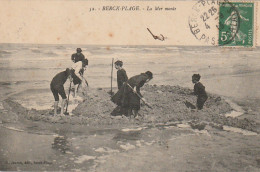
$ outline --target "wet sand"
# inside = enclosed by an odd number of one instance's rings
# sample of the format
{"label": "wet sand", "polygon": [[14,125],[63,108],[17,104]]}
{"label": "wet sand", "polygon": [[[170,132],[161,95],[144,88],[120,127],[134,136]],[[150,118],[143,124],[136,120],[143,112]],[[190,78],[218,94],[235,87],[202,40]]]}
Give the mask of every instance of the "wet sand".
{"label": "wet sand", "polygon": [[[188,171],[253,171],[259,171],[260,166],[259,159],[259,145],[255,144],[259,141],[259,136],[255,137],[243,137],[243,140],[238,134],[221,132],[210,132],[207,134],[197,134],[193,133],[187,134],[175,134],[179,131],[173,130],[167,132],[176,132],[167,136],[166,132],[157,133],[162,137],[150,146],[142,146],[139,148],[132,151],[124,152],[115,155],[111,155],[107,161],[95,169],[100,172],[111,171]],[[123,163],[117,163],[119,162],[125,162]]]}
{"label": "wet sand", "polygon": [[[214,94],[210,94],[203,110],[199,111],[189,108],[196,103],[196,97],[191,94],[193,90],[176,86],[166,86],[146,85],[142,92],[153,108],[151,109],[143,105],[139,113],[141,117],[134,119],[124,116],[114,116],[110,114],[116,106],[110,100],[109,89],[94,88],[85,90],[82,95],[82,100],[69,116],[60,116],[54,117],[51,110],[42,110],[28,109],[11,99],[5,99],[1,109],[0,134],[1,138],[6,138],[0,140],[1,150],[0,162],[1,170],[44,170],[51,171],[55,170],[70,171],[155,171],[259,171],[260,167],[259,124],[259,117],[254,108],[246,109],[247,105],[240,102],[240,106],[228,99]],[[231,112],[237,112],[241,116],[233,117]],[[71,103],[78,103],[78,100],[71,100]]]}
{"label": "wet sand", "polygon": [[[259,142],[260,105],[259,55],[260,49],[249,50],[227,49],[220,49],[216,47],[166,47],[112,47],[89,46],[82,47],[84,54],[90,61],[90,65],[85,75],[91,87],[86,90],[80,99],[71,99],[69,109],[71,116],[59,117],[52,117],[52,111],[53,97],[49,89],[49,84],[53,76],[71,65],[70,55],[78,46],[66,45],[62,46],[24,45],[0,45],[1,66],[0,87],[1,92],[0,101],[0,170],[49,171],[152,171],[260,171]],[[124,61],[124,66],[129,77],[136,75],[147,70],[152,70],[155,77],[142,91],[148,102],[153,105],[153,109],[142,106],[140,111],[141,117],[136,119],[130,119],[124,116],[114,116],[110,114],[116,106],[110,100],[110,96],[106,93],[110,90],[102,87],[110,85],[111,58],[118,58]],[[198,112],[187,107],[196,103],[196,97],[190,95],[191,90],[173,85],[179,85],[192,88],[191,77],[193,73],[200,73],[207,91],[216,94],[211,94],[203,110]],[[114,76],[112,85],[116,86],[116,80]],[[67,82],[64,90],[68,90]],[[153,84],[164,85],[164,86],[154,86]]]}
{"label": "wet sand", "polygon": [[260,158],[259,135],[248,136],[238,133],[224,131],[208,126],[201,130],[193,129],[186,124],[160,124],[148,127],[139,126],[125,127],[115,129],[111,128],[91,128],[84,125],[54,124],[34,121],[23,121],[23,124],[17,124],[5,123],[1,124],[0,136],[6,138],[0,140],[1,149],[0,162],[1,170],[44,171],[103,171],[138,171],[142,172],[149,171],[259,171],[260,167]]}

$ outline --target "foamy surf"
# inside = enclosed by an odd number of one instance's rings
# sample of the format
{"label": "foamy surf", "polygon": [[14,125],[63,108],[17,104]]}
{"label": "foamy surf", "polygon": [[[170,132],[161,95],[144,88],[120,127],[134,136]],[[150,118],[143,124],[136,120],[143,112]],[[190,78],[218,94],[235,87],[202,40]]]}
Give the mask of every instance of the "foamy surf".
{"label": "foamy surf", "polygon": [[76,161],[74,161],[74,162],[79,164],[84,162],[85,161],[93,160],[97,158],[95,156],[83,155],[79,157],[78,157]]}
{"label": "foamy surf", "polygon": [[139,127],[137,128],[125,128],[121,130],[124,132],[135,131],[139,131],[143,129],[144,129],[146,128]]}
{"label": "foamy surf", "polygon": [[235,110],[233,111],[244,113],[244,111],[241,106],[238,105],[231,100],[226,98],[225,97],[225,101]]}
{"label": "foamy surf", "polygon": [[182,128],[191,128],[189,124],[177,124],[177,127]]}
{"label": "foamy surf", "polygon": [[136,146],[129,143],[128,143],[124,145],[120,145],[120,149],[121,148],[127,151],[133,149],[137,148],[136,147]]}
{"label": "foamy surf", "polygon": [[13,127],[3,126],[1,126],[7,129],[19,132],[24,132],[24,130]]}
{"label": "foamy surf", "polygon": [[102,147],[95,149],[96,152],[103,153],[119,153],[119,150],[112,149],[107,147]]}
{"label": "foamy surf", "polygon": [[233,110],[231,112],[223,114],[221,115],[225,115],[227,117],[234,117],[232,118],[238,117],[244,114],[245,111],[242,109],[243,108],[232,101],[232,100],[225,98],[224,100],[231,106]]}
{"label": "foamy surf", "polygon": [[10,126],[3,125],[1,120],[0,123],[0,127],[2,127],[6,129],[18,132],[25,132],[29,134],[45,135],[50,135],[54,137],[57,137],[58,135],[54,133],[47,133],[40,131],[29,131],[25,130]]}
{"label": "foamy surf", "polygon": [[233,111],[229,112],[231,113],[226,113],[225,116],[228,117],[234,117],[232,118],[238,117],[244,114],[243,112]]}
{"label": "foamy surf", "polygon": [[197,134],[202,134],[206,135],[210,137],[211,136],[207,130],[200,130],[196,129],[193,131]]}
{"label": "foamy surf", "polygon": [[27,102],[25,101],[17,100],[17,102],[28,109],[32,109],[41,110],[51,109],[53,105],[54,104],[48,103],[49,104],[45,103],[39,104],[36,102],[27,101]]}
{"label": "foamy surf", "polygon": [[223,126],[223,130],[228,131],[229,131],[242,134],[244,135],[251,136],[257,135],[257,133],[251,131],[240,129],[242,128],[238,128],[227,126]]}

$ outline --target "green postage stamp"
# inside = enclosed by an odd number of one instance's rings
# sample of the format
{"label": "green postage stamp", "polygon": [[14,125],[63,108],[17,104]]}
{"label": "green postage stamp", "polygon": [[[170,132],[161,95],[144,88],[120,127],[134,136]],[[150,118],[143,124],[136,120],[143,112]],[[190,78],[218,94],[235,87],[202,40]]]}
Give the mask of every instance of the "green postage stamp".
{"label": "green postage stamp", "polygon": [[224,1],[226,2],[220,2],[219,7],[219,46],[232,46],[253,47],[254,45],[254,12],[255,14],[254,7],[254,3],[252,2],[230,2]]}
{"label": "green postage stamp", "polygon": [[253,1],[231,1],[227,0],[213,1],[199,0],[193,5],[191,14],[189,17],[189,27],[191,32],[196,39],[202,42],[207,45],[219,46],[224,47],[255,47],[256,45],[257,29],[256,31],[257,23],[257,2]]}

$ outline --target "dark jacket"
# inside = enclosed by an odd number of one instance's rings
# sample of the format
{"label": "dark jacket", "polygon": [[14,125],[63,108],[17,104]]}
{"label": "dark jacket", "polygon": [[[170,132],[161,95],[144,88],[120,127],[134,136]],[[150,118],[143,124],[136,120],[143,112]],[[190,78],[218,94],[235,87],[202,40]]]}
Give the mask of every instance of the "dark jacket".
{"label": "dark jacket", "polygon": [[145,83],[148,78],[148,76],[144,73],[139,74],[141,75],[137,75],[130,78],[127,82],[132,88],[136,87],[136,90],[138,94],[142,96],[140,92],[140,89]]}
{"label": "dark jacket", "polygon": [[86,58],[85,57],[82,53],[74,53],[73,55],[72,53],[71,60],[75,62],[73,63],[79,62],[77,61],[82,61]]}
{"label": "dark jacket", "polygon": [[57,86],[63,86],[67,79],[69,75],[70,74],[65,71],[64,71],[62,72],[61,72],[56,75],[54,75],[56,76],[52,79],[51,84],[52,87]]}
{"label": "dark jacket", "polygon": [[128,78],[126,72],[124,69],[120,69],[122,70],[118,70],[117,73],[117,79],[118,89],[119,89],[124,85],[122,84],[128,80]]}
{"label": "dark jacket", "polygon": [[202,85],[204,84],[202,84],[199,82],[195,84],[194,87],[194,94],[198,96],[199,97],[203,97],[207,98],[208,97],[206,91],[205,92],[205,87]]}

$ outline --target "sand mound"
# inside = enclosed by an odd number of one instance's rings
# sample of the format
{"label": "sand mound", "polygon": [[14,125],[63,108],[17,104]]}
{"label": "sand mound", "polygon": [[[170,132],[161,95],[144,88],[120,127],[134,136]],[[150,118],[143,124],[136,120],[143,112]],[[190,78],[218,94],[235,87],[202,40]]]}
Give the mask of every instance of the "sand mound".
{"label": "sand mound", "polygon": [[70,116],[55,117],[50,114],[52,110],[43,110],[39,111],[34,109],[29,110],[23,107],[19,104],[11,100],[5,100],[5,106],[7,106],[11,109],[31,120],[38,120],[55,123],[87,124],[88,125],[99,126],[106,125],[121,126],[139,124],[137,125],[146,124],[154,124],[178,121],[205,121],[209,123],[217,124],[221,126],[226,125],[245,129],[253,131],[257,131],[257,123],[246,118],[242,119],[227,117],[223,114],[232,111],[232,107],[222,98],[216,95],[210,94],[208,99],[205,104],[204,109],[199,111],[192,109],[196,103],[196,96],[190,94],[193,92],[190,89],[177,86],[155,86],[147,85],[142,90],[142,92],[147,101],[154,107],[151,109],[144,105],[141,106],[141,110],[139,111],[140,117],[136,119],[130,119],[124,116],[112,116],[111,113],[117,106],[110,101],[110,96],[107,89],[89,89],[83,93],[83,101],[72,111],[74,115]]}

